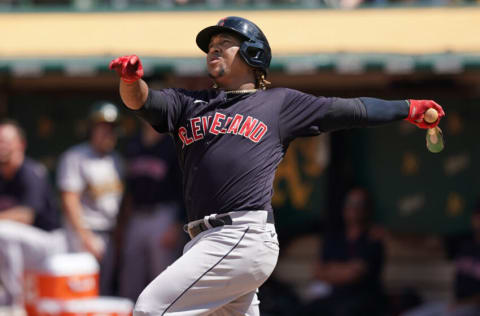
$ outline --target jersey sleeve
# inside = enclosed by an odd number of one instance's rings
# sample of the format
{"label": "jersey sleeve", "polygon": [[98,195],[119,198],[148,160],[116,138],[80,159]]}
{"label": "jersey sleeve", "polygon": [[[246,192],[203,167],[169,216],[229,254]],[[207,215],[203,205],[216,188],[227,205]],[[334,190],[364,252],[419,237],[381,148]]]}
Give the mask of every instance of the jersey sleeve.
{"label": "jersey sleeve", "polygon": [[287,142],[297,137],[320,135],[320,133],[357,127],[371,127],[403,119],[408,115],[409,105],[405,100],[400,100],[390,101],[372,98],[335,98],[319,97],[293,90],[287,89],[283,106],[280,113],[280,134],[283,140]]}
{"label": "jersey sleeve", "polygon": [[185,95],[183,94],[181,89],[169,89],[157,90],[149,89],[149,94],[146,102],[142,108],[134,112],[140,117],[144,119],[154,127],[159,133],[173,133],[177,126],[181,116],[185,102]]}
{"label": "jersey sleeve", "polygon": [[57,186],[60,191],[79,192],[83,190],[86,186],[85,180],[82,176],[81,169],[81,156],[74,152],[67,152],[61,157],[59,165],[58,165],[56,178]]}
{"label": "jersey sleeve", "polygon": [[340,129],[352,127],[352,122],[366,116],[365,109],[360,100],[350,99],[319,97],[315,96],[295,90],[286,89],[285,101],[280,113],[280,134],[283,140],[288,141],[297,137],[313,136]]}
{"label": "jersey sleeve", "polygon": [[289,141],[297,137],[312,136],[318,135],[324,132],[327,132],[333,129],[330,125],[334,122],[328,121],[332,114],[334,98],[318,97],[309,94],[294,90],[286,89],[285,99],[280,114],[280,134],[283,140]]}

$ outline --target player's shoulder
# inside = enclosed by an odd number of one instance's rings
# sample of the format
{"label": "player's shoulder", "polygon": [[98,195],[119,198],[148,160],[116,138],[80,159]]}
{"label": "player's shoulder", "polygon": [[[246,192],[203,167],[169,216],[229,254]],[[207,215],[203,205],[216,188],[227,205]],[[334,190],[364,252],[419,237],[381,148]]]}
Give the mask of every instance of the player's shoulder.
{"label": "player's shoulder", "polygon": [[92,153],[92,149],[90,144],[87,142],[84,142],[74,145],[67,150],[68,153],[76,154],[89,155]]}
{"label": "player's shoulder", "polygon": [[261,91],[262,97],[271,100],[275,100],[275,102],[279,107],[281,109],[285,108],[285,106],[292,103],[292,100],[294,100],[298,97],[300,92],[297,90],[292,89],[283,87],[274,87],[276,88],[272,88],[265,90]]}
{"label": "player's shoulder", "polygon": [[72,159],[76,158],[78,159],[84,157],[89,157],[93,155],[93,152],[90,145],[86,142],[84,142],[72,146],[65,151],[61,156],[60,160],[68,159]]}
{"label": "player's shoulder", "polygon": [[263,90],[259,90],[264,93],[275,94],[279,94],[286,93],[289,88],[281,87],[272,87],[274,88],[270,88]]}
{"label": "player's shoulder", "polygon": [[301,93],[300,91],[294,89],[283,87],[274,87],[276,88],[271,88],[263,91],[273,96],[274,95],[280,97],[287,97]]}
{"label": "player's shoulder", "polygon": [[214,89],[194,90],[189,90],[182,88],[170,88],[164,90],[165,92],[175,94],[185,99],[198,100],[208,101],[209,100],[218,96],[218,91]]}

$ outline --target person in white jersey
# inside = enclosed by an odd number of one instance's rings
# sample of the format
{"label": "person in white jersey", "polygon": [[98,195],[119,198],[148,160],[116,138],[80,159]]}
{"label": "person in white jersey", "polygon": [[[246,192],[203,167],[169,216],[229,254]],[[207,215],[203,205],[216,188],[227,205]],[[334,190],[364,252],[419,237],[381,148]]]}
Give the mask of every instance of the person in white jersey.
{"label": "person in white jersey", "polygon": [[59,190],[64,214],[67,239],[70,249],[76,251],[87,251],[94,255],[101,264],[100,281],[101,294],[107,290],[113,267],[112,259],[106,254],[111,232],[114,227],[123,192],[123,163],[118,153],[114,151],[117,142],[116,125],[119,114],[116,106],[107,102],[101,102],[92,106],[90,117],[90,127],[88,141],[74,146],[61,155],[57,173],[57,186]]}

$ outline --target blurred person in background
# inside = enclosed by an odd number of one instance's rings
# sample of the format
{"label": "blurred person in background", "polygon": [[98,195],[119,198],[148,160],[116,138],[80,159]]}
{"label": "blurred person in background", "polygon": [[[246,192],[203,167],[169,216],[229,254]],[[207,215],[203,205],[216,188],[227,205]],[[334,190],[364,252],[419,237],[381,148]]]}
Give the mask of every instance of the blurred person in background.
{"label": "blurred person in background", "polygon": [[169,136],[157,133],[149,124],[142,122],[140,132],[128,143],[125,154],[127,162],[126,189],[118,217],[115,235],[115,244],[119,257],[117,261],[119,274],[118,279],[118,291],[119,295],[135,301],[141,292],[148,284],[180,255],[183,237],[182,223],[186,220],[182,207],[181,196],[180,172],[176,158],[173,141]]}
{"label": "blurred person in background", "polygon": [[12,120],[7,119],[0,122],[0,220],[11,220],[34,226],[49,231],[59,227],[59,218],[54,197],[48,181],[48,176],[46,168],[39,163],[25,156],[26,145],[27,145],[25,133],[18,123]]}
{"label": "blurred person in background", "polygon": [[100,102],[92,106],[90,117],[89,136],[88,141],[74,146],[61,155],[57,171],[57,185],[59,190],[65,218],[65,228],[70,249],[74,251],[87,251],[94,255],[100,263],[100,294],[111,294],[113,266],[113,252],[109,245],[110,236],[114,228],[123,192],[123,163],[119,155],[114,150],[117,143],[116,126],[119,115],[117,107],[109,102]]}
{"label": "blurred person in background", "polygon": [[24,267],[34,266],[47,255],[54,251],[65,251],[60,235],[47,232],[59,227],[59,214],[55,199],[48,177],[47,169],[39,163],[25,156],[25,152],[27,143],[25,133],[19,124],[13,120],[5,119],[0,122],[0,277],[0,306],[19,306],[23,305],[22,280]]}
{"label": "blurred person in background", "polygon": [[454,292],[454,300],[451,302],[429,302],[405,313],[401,316],[476,316],[480,315],[480,199],[473,211],[471,218],[472,231],[470,237],[461,242],[454,256],[455,270],[455,276],[453,288]]}
{"label": "blurred person in background", "polygon": [[463,243],[460,248],[455,260],[456,273],[455,278],[454,290],[456,301],[454,305],[454,309],[459,309],[459,307],[469,309],[477,315],[480,315],[480,200],[475,208],[471,218],[472,232],[471,238]]}
{"label": "blurred person in background", "polygon": [[347,316],[382,315],[385,307],[385,298],[381,278],[384,261],[384,248],[381,230],[372,226],[373,204],[367,191],[362,188],[353,188],[347,194],[345,198],[342,215],[343,215],[344,227],[342,231],[335,231],[325,236],[322,249],[321,257],[316,266],[315,273],[316,280],[321,282],[326,290],[323,297],[317,299],[308,304],[302,314],[306,316],[322,315],[333,316]]}

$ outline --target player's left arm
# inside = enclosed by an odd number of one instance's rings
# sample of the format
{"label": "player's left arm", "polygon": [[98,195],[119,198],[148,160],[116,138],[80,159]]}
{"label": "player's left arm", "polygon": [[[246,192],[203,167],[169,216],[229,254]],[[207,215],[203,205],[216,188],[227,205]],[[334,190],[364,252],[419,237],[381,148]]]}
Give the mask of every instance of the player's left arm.
{"label": "player's left arm", "polygon": [[[355,127],[369,127],[381,125],[403,119],[423,129],[432,128],[438,125],[441,119],[445,114],[442,107],[433,100],[397,100],[391,101],[374,98],[364,97],[350,99],[334,98],[326,114],[323,125],[329,130],[332,130]],[[424,121],[425,112],[431,108],[435,109],[438,113],[438,117],[433,123],[428,123]]]}
{"label": "player's left arm", "polygon": [[31,208],[27,206],[22,205],[18,205],[7,209],[0,212],[0,220],[9,220],[18,222],[23,223],[29,225],[33,224],[34,216],[34,210]]}
{"label": "player's left arm", "polygon": [[[399,105],[399,101],[388,101],[379,99],[362,97],[364,98],[359,98],[366,108],[368,125],[371,126],[386,123],[400,119],[403,119],[423,129],[432,128],[438,125],[440,121],[445,115],[443,108],[439,104],[432,100],[401,100]],[[434,121],[429,123],[424,120],[425,114],[429,109],[433,109],[438,112],[438,116]],[[407,107],[403,106],[403,102],[407,104]]]}
{"label": "player's left arm", "polygon": [[[422,128],[431,128],[437,125],[445,114],[441,106],[432,100],[384,100],[376,98],[365,97],[353,98],[319,97],[291,89],[285,89],[285,97],[279,112],[279,133],[283,142],[287,143],[297,137],[313,136],[332,131],[360,127],[371,127],[401,120],[405,120]],[[423,119],[429,108],[435,109],[438,113],[438,117],[433,123],[426,123]]]}

